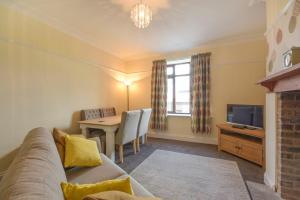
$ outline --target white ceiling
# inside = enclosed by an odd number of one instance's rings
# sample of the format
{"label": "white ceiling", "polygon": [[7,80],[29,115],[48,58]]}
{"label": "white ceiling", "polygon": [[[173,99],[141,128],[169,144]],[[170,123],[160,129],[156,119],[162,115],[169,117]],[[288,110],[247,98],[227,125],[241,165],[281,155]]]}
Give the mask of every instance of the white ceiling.
{"label": "white ceiling", "polygon": [[153,10],[153,19],[149,27],[143,30],[136,28],[133,24],[130,18],[130,8],[140,0],[2,0],[2,2],[38,18],[46,23],[83,40],[93,45],[122,59],[127,60],[155,53],[163,53],[193,48],[205,43],[212,41],[245,34],[263,34],[265,27],[265,5],[261,2],[249,7],[249,0],[145,0]]}

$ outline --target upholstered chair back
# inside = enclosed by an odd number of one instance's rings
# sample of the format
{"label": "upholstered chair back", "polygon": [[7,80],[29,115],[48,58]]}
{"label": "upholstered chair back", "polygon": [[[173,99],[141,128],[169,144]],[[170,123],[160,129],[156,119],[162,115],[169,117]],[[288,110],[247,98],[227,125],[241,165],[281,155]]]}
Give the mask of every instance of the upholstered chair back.
{"label": "upholstered chair back", "polygon": [[137,111],[131,111],[123,112],[122,114],[120,127],[116,135],[116,144],[121,145],[128,143],[136,139],[136,137],[138,126],[140,116],[141,112],[140,110],[135,110]]}
{"label": "upholstered chair back", "polygon": [[101,115],[100,109],[88,109],[86,110],[82,110],[81,113],[81,120],[89,120],[103,117]]}
{"label": "upholstered chair back", "polygon": [[101,108],[100,111],[101,112],[101,116],[104,117],[116,116],[116,111],[114,107],[110,107],[108,108]]}
{"label": "upholstered chair back", "polygon": [[150,118],[152,110],[153,109],[149,108],[147,109],[143,109],[141,110],[141,114],[138,128],[137,137],[143,136],[143,135],[147,134],[149,125]]}

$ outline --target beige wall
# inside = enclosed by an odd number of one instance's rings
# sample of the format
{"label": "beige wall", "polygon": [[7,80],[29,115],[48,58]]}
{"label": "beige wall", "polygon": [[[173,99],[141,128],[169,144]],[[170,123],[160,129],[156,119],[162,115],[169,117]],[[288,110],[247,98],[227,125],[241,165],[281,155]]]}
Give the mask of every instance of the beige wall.
{"label": "beige wall", "polygon": [[[213,122],[213,134],[209,136],[195,135],[190,132],[190,117],[168,117],[169,129],[167,133],[162,133],[162,137],[209,143],[216,143],[216,133],[215,124],[224,122],[226,117],[226,104],[230,103],[253,104],[264,104],[264,89],[255,85],[256,81],[265,76],[266,50],[265,39],[242,39],[218,42],[187,51],[177,52],[124,63],[119,59],[81,41],[35,20],[0,5],[0,77],[1,81],[0,94],[0,108],[1,112],[0,121],[1,128],[0,157],[14,150],[22,141],[27,132],[34,127],[41,126],[49,128],[58,127],[76,133],[80,132],[76,122],[79,118],[79,110],[86,108],[92,108],[102,106],[116,106],[119,112],[125,110],[125,89],[123,85],[112,77],[110,68],[131,73],[145,71],[149,73],[152,66],[152,59],[165,58],[172,60],[189,57],[195,53],[211,51],[212,55],[212,69],[211,73],[212,83],[211,103]],[[130,91],[130,108],[135,109],[150,106],[150,78],[149,76],[131,85]],[[0,161],[0,170],[8,163]],[[7,161],[9,157],[1,157]],[[157,135],[161,133],[153,132]]]}
{"label": "beige wall", "polygon": [[[152,66],[152,61],[161,58],[165,58],[168,60],[173,60],[190,57],[192,54],[202,52],[212,52],[211,77],[211,107],[213,123],[213,135],[208,135],[192,134],[190,127],[190,117],[182,117],[168,116],[168,131],[164,133],[152,132],[154,136],[159,137],[178,139],[197,142],[212,143],[217,143],[215,124],[226,122],[226,105],[231,103],[242,104],[257,104],[264,105],[265,90],[254,83],[265,76],[266,51],[266,44],[265,39],[261,39],[242,40],[216,43],[188,51],[173,53],[154,57],[127,62],[126,67],[129,72],[146,71],[150,71]],[[149,77],[133,84],[130,89],[130,108],[135,109],[150,106],[150,98],[151,78]]]}
{"label": "beige wall", "polygon": [[278,15],[287,4],[289,0],[267,0],[266,2],[267,24],[267,28],[270,28],[278,16]]}
{"label": "beige wall", "polygon": [[[103,106],[115,106],[119,112],[125,110],[125,87],[120,83],[106,73],[108,67],[118,70],[124,71],[124,65],[122,61],[117,58],[91,46],[85,44],[78,40],[24,15],[2,6],[0,6],[0,78],[1,82],[0,93],[0,125],[1,129],[0,136],[0,157],[14,150],[22,141],[27,132],[32,128],[42,126],[50,129],[57,127],[68,130],[73,133],[77,133],[80,131],[77,122],[79,119],[79,110],[87,108],[93,108]],[[6,164],[0,161],[0,167]]]}

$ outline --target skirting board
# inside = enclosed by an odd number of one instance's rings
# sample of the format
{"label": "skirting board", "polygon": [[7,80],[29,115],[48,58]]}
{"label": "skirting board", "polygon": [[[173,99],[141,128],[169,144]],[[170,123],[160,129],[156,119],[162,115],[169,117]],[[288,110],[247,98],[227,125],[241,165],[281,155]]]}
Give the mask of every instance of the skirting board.
{"label": "skirting board", "polygon": [[272,182],[266,173],[264,173],[264,181],[265,185],[269,186],[273,191],[277,190],[275,188],[275,183]]}
{"label": "skirting board", "polygon": [[158,133],[150,133],[152,132],[148,133],[148,137],[155,138],[165,139],[181,141],[196,143],[208,144],[217,145],[217,138],[194,138],[181,136],[168,134]]}

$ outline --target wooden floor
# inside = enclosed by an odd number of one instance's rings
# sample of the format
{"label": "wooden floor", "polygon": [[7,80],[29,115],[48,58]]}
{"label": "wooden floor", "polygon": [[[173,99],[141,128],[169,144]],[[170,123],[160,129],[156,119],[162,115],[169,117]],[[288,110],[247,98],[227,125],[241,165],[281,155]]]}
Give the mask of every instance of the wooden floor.
{"label": "wooden floor", "polygon": [[124,149],[124,163],[118,165],[122,168],[128,173],[129,173],[134,169],[148,157],[153,152],[157,149],[165,150],[184,153],[209,157],[223,159],[227,160],[236,161],[239,167],[241,173],[245,181],[246,180],[251,181],[259,183],[263,183],[263,178],[264,172],[262,168],[257,165],[227,153],[223,152],[218,152],[217,146],[213,145],[202,144],[185,142],[169,140],[149,138],[147,144],[141,146],[141,151],[134,155],[133,152],[132,145],[126,145]]}

